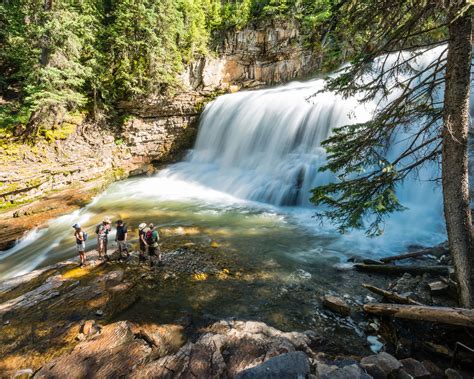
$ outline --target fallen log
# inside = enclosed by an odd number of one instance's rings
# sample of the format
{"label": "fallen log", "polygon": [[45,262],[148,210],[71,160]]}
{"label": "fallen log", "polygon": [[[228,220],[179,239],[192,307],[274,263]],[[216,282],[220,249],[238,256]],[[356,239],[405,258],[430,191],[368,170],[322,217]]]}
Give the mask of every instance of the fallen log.
{"label": "fallen log", "polygon": [[391,291],[387,291],[377,287],[367,284],[362,284],[363,287],[374,293],[382,296],[388,299],[397,303],[406,304],[418,305],[422,305],[422,304],[412,299],[398,294],[398,293]]}
{"label": "fallen log", "polygon": [[365,312],[378,315],[383,315],[412,320],[432,322],[474,328],[474,310],[470,309],[446,307],[429,306],[419,305],[408,305],[379,303],[367,304],[363,307]]}
{"label": "fallen log", "polygon": [[379,260],[385,263],[389,263],[394,261],[406,259],[410,258],[414,258],[430,254],[432,250],[428,249],[425,249],[427,250],[422,250],[414,252],[408,253],[382,258]]}
{"label": "fallen log", "polygon": [[355,264],[354,266],[356,270],[361,271],[389,274],[401,274],[405,273],[418,274],[428,273],[435,274],[449,274],[449,270],[450,266],[440,265],[425,266],[409,265],[379,265],[359,264]]}

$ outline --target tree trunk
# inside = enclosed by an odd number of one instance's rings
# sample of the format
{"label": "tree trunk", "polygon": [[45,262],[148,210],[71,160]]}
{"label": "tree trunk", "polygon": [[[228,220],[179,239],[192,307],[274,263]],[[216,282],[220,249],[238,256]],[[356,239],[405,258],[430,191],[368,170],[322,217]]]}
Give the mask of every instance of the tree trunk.
{"label": "tree trunk", "polygon": [[[49,36],[43,34],[42,39],[42,44],[40,60],[41,65],[44,67],[48,64],[49,58],[49,52],[50,54],[49,47],[50,42],[49,40]],[[45,12],[49,12],[52,8],[52,4],[53,0],[44,0],[44,3],[43,8]]]}
{"label": "tree trunk", "polygon": [[381,265],[359,264],[355,264],[354,267],[357,271],[362,271],[380,273],[388,275],[397,275],[406,273],[417,274],[415,275],[427,273],[444,275],[448,275],[450,266],[440,265],[425,266],[411,265]]}
{"label": "tree trunk", "polygon": [[417,305],[422,305],[422,304],[408,297],[404,296],[401,295],[393,291],[387,291],[377,287],[367,284],[362,284],[363,287],[376,294],[383,296],[383,297],[396,303],[406,304]]}
{"label": "tree trunk", "polygon": [[442,177],[444,204],[444,210],[450,251],[452,255],[459,287],[460,304],[465,308],[474,308],[474,292],[473,288],[474,280],[473,265],[472,232],[471,228],[472,222],[469,201],[468,166],[467,145],[469,121],[470,70],[471,60],[471,30],[472,24],[469,12],[465,11],[463,15],[458,14],[463,5],[452,6],[450,17],[449,35],[444,102],[444,117],[442,163]]}
{"label": "tree trunk", "polygon": [[433,322],[474,328],[474,310],[460,308],[414,305],[407,305],[380,303],[370,303],[363,306],[365,312],[378,315],[383,315],[412,320]]}

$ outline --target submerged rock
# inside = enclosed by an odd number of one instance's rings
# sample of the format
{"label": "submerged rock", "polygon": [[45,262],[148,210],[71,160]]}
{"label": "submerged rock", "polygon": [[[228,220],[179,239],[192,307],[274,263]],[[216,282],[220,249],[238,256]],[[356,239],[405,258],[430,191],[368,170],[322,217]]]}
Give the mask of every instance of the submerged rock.
{"label": "submerged rock", "polygon": [[346,317],[350,315],[351,310],[350,306],[346,303],[346,301],[341,298],[335,296],[329,295],[323,295],[322,300],[323,306],[332,311]]}
{"label": "submerged rock", "polygon": [[291,352],[274,357],[257,366],[242,371],[235,376],[236,379],[261,379],[284,378],[305,378],[310,372],[310,365],[308,356],[302,352]]}

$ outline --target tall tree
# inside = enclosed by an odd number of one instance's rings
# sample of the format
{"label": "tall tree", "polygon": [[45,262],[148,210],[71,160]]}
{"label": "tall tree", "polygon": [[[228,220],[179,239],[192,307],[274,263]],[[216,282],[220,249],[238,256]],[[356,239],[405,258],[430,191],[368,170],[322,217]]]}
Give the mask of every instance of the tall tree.
{"label": "tall tree", "polygon": [[[396,196],[397,185],[425,165],[441,160],[445,214],[450,250],[454,259],[462,306],[474,307],[473,261],[467,163],[467,134],[469,123],[468,113],[471,58],[472,7],[464,0],[446,2],[435,0],[412,1],[386,0],[383,7],[376,1],[347,1],[339,10],[349,14],[349,23],[359,34],[364,33],[366,43],[357,47],[358,52],[351,66],[330,82],[328,87],[345,95],[362,94],[362,101],[375,101],[377,106],[373,119],[368,122],[339,128],[325,143],[328,151],[328,164],[322,169],[334,171],[341,181],[314,189],[312,200],[317,204],[329,204],[329,209],[321,214],[339,224],[341,232],[351,228],[366,228],[369,236],[383,233],[382,223],[387,214],[405,209]],[[403,133],[405,137],[404,149],[395,157],[387,158],[387,153],[396,136]],[[423,67],[413,63],[430,52],[438,54]],[[387,99],[395,93],[399,94],[396,99]]]}
{"label": "tall tree", "polygon": [[471,14],[458,4],[449,9],[449,36],[446,72],[446,79],[444,103],[444,125],[442,135],[442,176],[444,203],[444,208],[450,248],[457,274],[461,302],[465,307],[474,308],[474,256],[472,234],[472,219],[469,201],[468,155],[469,103],[470,91],[472,35],[472,21]]}

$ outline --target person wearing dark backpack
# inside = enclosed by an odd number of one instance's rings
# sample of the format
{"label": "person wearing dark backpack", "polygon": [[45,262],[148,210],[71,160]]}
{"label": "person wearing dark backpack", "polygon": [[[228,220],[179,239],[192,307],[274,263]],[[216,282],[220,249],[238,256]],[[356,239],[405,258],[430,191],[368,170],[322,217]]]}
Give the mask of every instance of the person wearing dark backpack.
{"label": "person wearing dark backpack", "polygon": [[108,259],[107,250],[108,239],[108,235],[111,229],[111,223],[110,219],[106,217],[101,224],[97,225],[96,230],[98,246],[97,250],[99,255],[99,260]]}
{"label": "person wearing dark backpack", "polygon": [[75,230],[74,235],[76,242],[76,249],[79,254],[80,260],[80,267],[81,267],[85,266],[86,262],[85,249],[85,242],[87,238],[87,233],[84,232],[80,226],[77,223],[72,226]]}
{"label": "person wearing dark backpack", "polygon": [[127,227],[123,222],[122,220],[118,220],[116,223],[116,237],[115,241],[117,242],[118,250],[120,259],[122,259],[124,253],[126,254],[126,258],[129,258],[129,252],[127,246],[127,238],[128,232]]}
{"label": "person wearing dark backpack", "polygon": [[158,265],[161,265],[162,262],[161,257],[161,253],[158,242],[159,240],[159,235],[153,223],[149,223],[149,229],[146,233],[145,240],[148,246],[148,253],[150,257],[150,267],[154,267],[156,258],[158,258]]}

